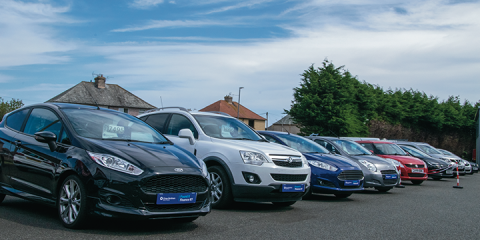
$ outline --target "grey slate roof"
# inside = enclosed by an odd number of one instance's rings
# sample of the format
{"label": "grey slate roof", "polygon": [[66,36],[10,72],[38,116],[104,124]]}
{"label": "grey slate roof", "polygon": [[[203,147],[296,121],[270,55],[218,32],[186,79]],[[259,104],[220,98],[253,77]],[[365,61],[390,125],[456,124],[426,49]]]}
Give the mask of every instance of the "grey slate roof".
{"label": "grey slate roof", "polygon": [[295,125],[295,122],[294,124],[293,120],[290,115],[286,114],[288,115],[285,116],[281,119],[274,123],[274,124],[279,125]]}
{"label": "grey slate roof", "polygon": [[105,88],[96,88],[93,82],[87,82],[83,81],[78,84],[45,102],[54,102],[69,103],[89,105],[96,105],[92,97],[95,99],[99,106],[110,106],[124,108],[152,109],[156,107],[152,105],[116,84],[105,84]]}

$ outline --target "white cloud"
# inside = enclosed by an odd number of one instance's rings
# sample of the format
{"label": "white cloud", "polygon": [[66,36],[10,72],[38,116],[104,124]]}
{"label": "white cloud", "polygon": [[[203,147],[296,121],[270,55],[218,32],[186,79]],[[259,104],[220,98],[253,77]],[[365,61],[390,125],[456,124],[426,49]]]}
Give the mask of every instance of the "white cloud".
{"label": "white cloud", "polygon": [[294,87],[299,86],[300,74],[313,63],[318,67],[326,57],[338,66],[343,65],[360,79],[387,88],[414,88],[445,99],[450,95],[458,95],[473,102],[478,101],[478,94],[474,89],[480,89],[480,82],[477,77],[480,66],[480,48],[477,42],[480,37],[480,6],[476,4],[463,4],[447,6],[433,2],[427,2],[423,4],[412,4],[403,6],[409,14],[399,15],[392,9],[364,16],[366,28],[354,28],[340,24],[334,24],[318,27],[314,25],[290,27],[294,37],[281,39],[208,44],[180,43],[167,43],[152,45],[132,44],[120,46],[101,47],[90,50],[105,56],[107,62],[99,66],[114,77],[113,81],[129,89],[152,104],[159,106],[161,95],[165,106],[178,105],[200,109],[232,92],[236,94],[240,86],[246,87],[242,92],[242,103],[259,113],[268,112],[279,114],[290,107]]}
{"label": "white cloud", "polygon": [[0,74],[0,83],[4,83],[9,82],[14,79],[14,77],[6,75]]}
{"label": "white cloud", "polygon": [[131,5],[129,6],[136,8],[142,9],[146,9],[152,7],[154,7],[164,2],[164,0],[135,0],[129,4]]}
{"label": "white cloud", "polygon": [[75,45],[71,43],[59,40],[54,30],[45,25],[55,23],[65,23],[74,22],[74,20],[65,17],[61,14],[68,11],[70,7],[55,7],[49,4],[37,3],[27,3],[18,1],[4,0],[0,2],[0,47],[0,63],[0,67],[6,67],[30,64],[44,64],[59,63],[68,60],[68,58],[57,53],[68,51],[74,49]]}
{"label": "white cloud", "polygon": [[131,27],[120,29],[115,29],[111,31],[114,32],[129,32],[146,30],[159,28],[178,27],[193,27],[214,26],[229,25],[233,24],[229,22],[214,21],[206,20],[202,21],[202,20],[198,21],[188,20],[151,20],[146,24],[141,26]]}
{"label": "white cloud", "polygon": [[237,9],[244,8],[250,8],[255,6],[258,5],[274,1],[272,0],[251,0],[249,1],[242,1],[239,3],[233,5],[221,7],[207,12],[204,14],[209,14],[223,12]]}

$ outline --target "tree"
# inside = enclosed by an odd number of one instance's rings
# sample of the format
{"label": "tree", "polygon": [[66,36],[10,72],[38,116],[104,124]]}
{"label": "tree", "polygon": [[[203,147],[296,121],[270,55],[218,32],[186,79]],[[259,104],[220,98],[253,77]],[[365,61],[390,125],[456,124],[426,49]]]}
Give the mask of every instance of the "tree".
{"label": "tree", "polygon": [[374,86],[367,84],[363,84],[354,77],[346,70],[342,66],[337,68],[329,61],[325,60],[322,67],[315,69],[313,65],[308,68],[302,75],[302,81],[299,87],[294,88],[294,98],[290,110],[285,110],[294,120],[300,127],[301,133],[307,135],[311,133],[318,133],[322,135],[361,136],[366,136],[368,133],[368,120],[373,116],[376,102],[373,96]]}
{"label": "tree", "polygon": [[6,113],[10,112],[23,106],[24,106],[22,100],[12,98],[9,102],[5,101],[4,100],[1,96],[0,98],[0,121]]}

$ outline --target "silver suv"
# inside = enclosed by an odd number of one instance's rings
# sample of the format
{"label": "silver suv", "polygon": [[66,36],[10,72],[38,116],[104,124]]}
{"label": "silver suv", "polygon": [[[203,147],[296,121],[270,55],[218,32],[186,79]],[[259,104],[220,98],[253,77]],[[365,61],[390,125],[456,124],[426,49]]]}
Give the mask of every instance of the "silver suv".
{"label": "silver suv", "polygon": [[230,116],[217,113],[199,112],[190,112],[183,108],[160,108],[143,114],[138,117],[162,133],[171,141],[205,162],[211,176],[213,191],[213,197],[212,208],[227,208],[233,201],[250,202],[271,202],[280,206],[289,206],[301,199],[309,187],[310,179],[310,168],[307,161],[301,153],[288,147],[269,142],[244,123]]}

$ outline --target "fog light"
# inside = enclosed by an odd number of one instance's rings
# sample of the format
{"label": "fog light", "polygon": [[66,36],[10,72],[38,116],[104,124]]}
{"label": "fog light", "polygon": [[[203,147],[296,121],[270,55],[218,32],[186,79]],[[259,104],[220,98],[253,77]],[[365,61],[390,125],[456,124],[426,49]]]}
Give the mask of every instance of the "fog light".
{"label": "fog light", "polygon": [[248,183],[255,184],[259,184],[261,181],[257,174],[246,172],[242,172],[243,175],[246,182]]}

